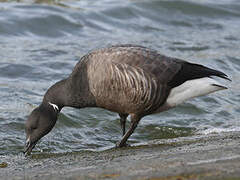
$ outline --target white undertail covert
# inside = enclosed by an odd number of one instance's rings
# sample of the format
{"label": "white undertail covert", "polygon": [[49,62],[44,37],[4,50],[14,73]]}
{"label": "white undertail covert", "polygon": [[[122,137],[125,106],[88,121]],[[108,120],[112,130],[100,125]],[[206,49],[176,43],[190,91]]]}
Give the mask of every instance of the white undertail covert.
{"label": "white undertail covert", "polygon": [[180,85],[172,89],[166,101],[166,102],[169,106],[174,107],[189,99],[200,96],[206,95],[219,90],[227,89],[225,86],[221,85],[215,80],[211,78],[207,77],[203,78],[201,78],[187,81]]}

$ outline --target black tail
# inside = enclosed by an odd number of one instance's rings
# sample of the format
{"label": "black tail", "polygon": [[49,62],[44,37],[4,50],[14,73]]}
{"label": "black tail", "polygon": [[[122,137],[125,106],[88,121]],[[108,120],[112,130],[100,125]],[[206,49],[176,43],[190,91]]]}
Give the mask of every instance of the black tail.
{"label": "black tail", "polygon": [[185,62],[183,64],[182,62],[182,67],[180,71],[176,74],[170,82],[169,84],[171,87],[175,87],[180,85],[186,81],[194,79],[202,78],[207,77],[216,76],[231,81],[227,76],[225,73],[206,67],[202,65]]}

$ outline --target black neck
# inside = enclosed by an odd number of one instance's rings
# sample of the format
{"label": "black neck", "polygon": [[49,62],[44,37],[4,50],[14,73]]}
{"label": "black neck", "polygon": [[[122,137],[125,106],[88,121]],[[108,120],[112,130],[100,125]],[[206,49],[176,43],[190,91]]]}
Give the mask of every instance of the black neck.
{"label": "black neck", "polygon": [[54,105],[58,105],[57,106],[60,112],[63,107],[66,106],[78,108],[88,107],[92,107],[96,106],[95,100],[91,94],[90,94],[88,88],[87,90],[84,88],[80,88],[77,84],[73,83],[71,79],[65,79],[56,83],[48,89],[48,90],[45,95],[43,100],[43,104],[51,105],[54,110]]}
{"label": "black neck", "polygon": [[56,83],[48,89],[48,90],[45,95],[43,100],[43,104],[46,106],[51,106],[52,103],[52,109],[54,104],[55,105],[58,107],[59,111],[64,107],[66,103],[68,98],[67,96],[68,92],[67,94],[65,86],[66,82],[66,79],[65,79]]}
{"label": "black neck", "polygon": [[43,112],[47,113],[48,117],[49,115],[53,118],[50,119],[56,119],[56,118],[58,114],[61,110],[60,108],[54,108],[53,105],[49,104],[51,103],[46,103],[44,100],[41,105],[40,104],[39,109]]}

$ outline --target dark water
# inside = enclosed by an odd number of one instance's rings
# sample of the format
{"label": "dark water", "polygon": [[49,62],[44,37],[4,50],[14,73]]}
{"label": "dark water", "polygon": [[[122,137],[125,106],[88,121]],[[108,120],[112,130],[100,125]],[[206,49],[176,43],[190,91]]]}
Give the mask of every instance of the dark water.
{"label": "dark water", "polygon": [[[120,43],[133,43],[153,48],[164,54],[203,64],[223,71],[231,77],[233,81],[229,86],[229,90],[220,92],[207,96],[194,99],[170,111],[143,118],[135,133],[130,139],[130,143],[145,143],[149,140],[175,138],[183,136],[192,136],[196,134],[220,133],[224,131],[240,131],[240,125],[240,77],[240,2],[236,0],[223,0],[219,1],[211,0],[193,1],[127,0],[120,1],[110,0],[95,1],[87,0],[79,1],[36,1],[4,2],[0,3],[0,142],[0,159],[10,162],[9,168],[13,159],[19,159],[18,164],[24,161],[21,152],[25,141],[24,122],[33,108],[39,105],[46,90],[57,81],[68,76],[74,66],[83,55],[92,49]],[[42,139],[34,150],[35,154],[40,152],[51,153],[80,152],[86,150],[92,150],[97,151],[114,147],[121,136],[119,121],[117,114],[101,109],[77,109],[65,108],[62,112],[56,125],[52,132]],[[22,166],[13,166],[19,168]]]}

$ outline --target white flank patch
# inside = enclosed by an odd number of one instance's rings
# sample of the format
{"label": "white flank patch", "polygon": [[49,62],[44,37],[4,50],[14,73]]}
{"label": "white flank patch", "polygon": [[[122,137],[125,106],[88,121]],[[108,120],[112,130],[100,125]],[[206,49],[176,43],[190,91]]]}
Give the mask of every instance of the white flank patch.
{"label": "white flank patch", "polygon": [[51,105],[54,109],[55,111],[59,111],[59,109],[57,105],[50,102],[48,102],[50,106]]}
{"label": "white flank patch", "polygon": [[221,85],[215,80],[211,78],[205,77],[206,78],[201,78],[187,81],[179,86],[176,87],[172,89],[166,101],[166,103],[172,107],[176,106],[181,103],[191,98],[192,98],[205,95],[213,92],[225,89],[227,88]]}

